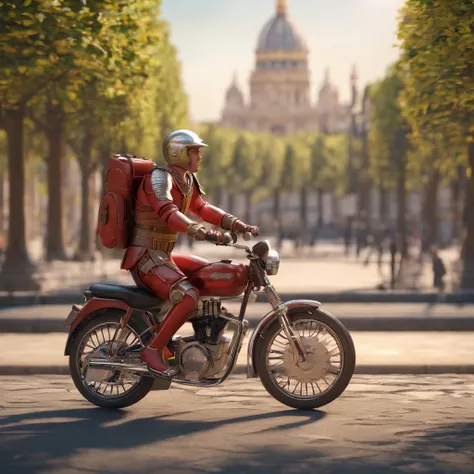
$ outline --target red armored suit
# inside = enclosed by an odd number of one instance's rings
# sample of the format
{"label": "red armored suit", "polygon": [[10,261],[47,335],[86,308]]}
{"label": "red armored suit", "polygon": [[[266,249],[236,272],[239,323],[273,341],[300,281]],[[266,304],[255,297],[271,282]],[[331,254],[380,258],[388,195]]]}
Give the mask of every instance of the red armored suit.
{"label": "red armored suit", "polygon": [[[170,300],[174,305],[160,326],[157,334],[143,351],[141,356],[155,375],[169,378],[172,375],[163,359],[163,349],[171,338],[193,312],[199,297],[198,291],[187,279],[185,272],[191,272],[202,259],[194,256],[180,255],[174,260],[171,254],[179,231],[197,240],[204,240],[215,233],[206,230],[203,226],[189,219],[186,214],[190,211],[202,220],[227,230],[258,233],[258,228],[248,226],[233,216],[207,203],[203,198],[203,193],[197,179],[191,171],[196,171],[200,160],[199,148],[206,145],[192,131],[178,130],[168,136],[163,146],[165,157],[169,163],[168,167],[156,168],[142,180],[136,195],[135,208],[135,222],[131,243],[124,256],[121,268],[130,270],[134,279],[139,286],[146,287],[161,298]],[[173,149],[184,151],[180,157],[182,164],[172,165]],[[192,160],[187,159],[188,154],[193,156]]]}

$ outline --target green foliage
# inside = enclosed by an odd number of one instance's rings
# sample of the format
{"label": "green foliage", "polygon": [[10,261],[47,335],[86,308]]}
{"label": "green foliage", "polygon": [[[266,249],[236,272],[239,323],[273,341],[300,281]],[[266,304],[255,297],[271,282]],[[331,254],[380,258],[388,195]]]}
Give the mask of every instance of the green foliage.
{"label": "green foliage", "polygon": [[405,138],[407,131],[407,124],[400,110],[399,99],[404,87],[404,83],[400,73],[396,68],[391,67],[384,78],[371,87],[370,96],[372,104],[371,125],[369,133],[370,167],[370,174],[375,184],[382,185],[386,188],[392,188],[395,184],[400,161],[404,158],[408,150]]}
{"label": "green foliage", "polygon": [[401,41],[402,56],[400,65],[406,77],[406,88],[402,97],[402,107],[412,126],[416,139],[420,141],[429,140],[433,137],[450,142],[450,148],[460,148],[463,142],[472,140],[474,136],[474,2],[463,0],[413,1],[407,2],[402,11],[403,18],[399,26],[399,37]]}
{"label": "green foliage", "polygon": [[299,171],[298,164],[300,160],[298,160],[298,156],[294,146],[288,142],[286,146],[280,181],[280,189],[284,191],[294,191],[298,189],[298,186],[301,181],[301,177],[302,175]]}
{"label": "green foliage", "polygon": [[203,159],[203,165],[199,174],[199,178],[204,188],[209,195],[215,198],[219,192],[227,186],[229,175],[226,171],[230,165],[235,142],[237,138],[237,132],[233,130],[224,128],[214,124],[208,125],[200,125],[197,129],[198,133],[209,146],[202,151]]}
{"label": "green foliage", "polygon": [[[149,47],[156,39],[153,35],[149,36],[147,26],[157,12],[158,3],[139,0],[118,3],[113,0],[106,0],[82,2],[74,1],[16,1],[0,2],[0,11],[2,38],[0,53],[2,60],[2,72],[0,82],[0,97],[3,108],[13,108],[32,99],[41,91],[49,87],[54,87],[58,95],[55,100],[75,100],[78,88],[92,78],[99,78],[110,83],[105,93],[110,96],[125,92],[124,79],[136,73],[145,74],[150,61],[145,61],[149,52]],[[139,63],[142,67],[136,68]]]}
{"label": "green foliage", "polygon": [[[276,137],[268,133],[254,132],[254,133],[225,128],[215,124],[202,124],[196,129],[210,147],[203,150],[204,164],[199,174],[200,180],[208,193],[214,197],[219,190],[227,189],[234,193],[250,192],[255,200],[265,198],[276,189],[296,191],[304,185],[309,189],[318,189],[321,185],[324,190],[344,194],[347,159],[347,137],[343,135],[324,136],[306,133],[288,137]],[[324,156],[315,160],[314,145],[319,138],[324,144]]]}

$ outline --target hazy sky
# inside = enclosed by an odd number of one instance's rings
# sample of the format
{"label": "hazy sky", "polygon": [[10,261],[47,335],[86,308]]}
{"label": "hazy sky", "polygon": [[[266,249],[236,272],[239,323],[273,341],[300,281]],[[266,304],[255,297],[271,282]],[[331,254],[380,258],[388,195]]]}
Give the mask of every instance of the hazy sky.
{"label": "hazy sky", "polygon": [[[178,50],[185,88],[190,98],[190,117],[195,120],[218,120],[223,106],[225,93],[236,70],[239,84],[248,100],[248,83],[255,60],[255,50],[258,36],[264,25],[275,13],[275,0],[162,0],[162,15],[170,23],[172,40]],[[387,68],[398,56],[397,49],[393,46],[396,42],[397,12],[405,0],[287,0],[289,15],[305,39],[310,50],[309,63],[312,84],[311,93],[313,100],[320,85],[326,68],[330,69],[330,78],[338,88],[341,101],[349,99],[349,76],[352,63],[357,65],[360,85],[380,78]]]}

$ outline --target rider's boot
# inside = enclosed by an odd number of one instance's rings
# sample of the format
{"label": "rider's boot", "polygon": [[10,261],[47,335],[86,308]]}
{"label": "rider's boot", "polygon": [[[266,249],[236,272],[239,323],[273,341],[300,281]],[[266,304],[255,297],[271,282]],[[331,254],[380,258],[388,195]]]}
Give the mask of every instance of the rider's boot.
{"label": "rider's boot", "polygon": [[197,300],[197,291],[195,289],[186,291],[181,301],[171,309],[164,321],[158,326],[158,332],[153,338],[145,349],[141,352],[141,358],[148,366],[151,373],[157,377],[167,379],[171,379],[175,375],[175,371],[169,368],[163,357],[163,351],[168,342],[172,337],[187,320],[194,310]]}

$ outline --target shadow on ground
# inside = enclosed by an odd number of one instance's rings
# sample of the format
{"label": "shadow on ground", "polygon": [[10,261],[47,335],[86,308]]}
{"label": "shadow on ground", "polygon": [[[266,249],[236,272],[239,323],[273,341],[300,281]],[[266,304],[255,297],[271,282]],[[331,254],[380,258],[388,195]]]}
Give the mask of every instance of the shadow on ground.
{"label": "shadow on ground", "polygon": [[[217,421],[203,421],[167,419],[167,415],[127,420],[131,413],[124,410],[110,410],[95,408],[85,409],[66,409],[36,412],[6,416],[0,419],[0,457],[2,474],[45,472],[53,459],[56,463],[61,457],[65,459],[84,450],[91,449],[112,450],[129,449],[198,433],[204,433],[221,426],[257,421],[267,419],[281,418],[285,421],[273,429],[288,430],[316,422],[324,417],[325,413],[320,411],[302,412],[291,410],[229,418]],[[189,414],[191,419],[194,411],[172,414],[176,416]],[[155,464],[151,472],[157,472]],[[140,470],[130,472],[143,472],[141,464]]]}
{"label": "shadow on ground", "polygon": [[[3,474],[48,472],[54,462],[55,468],[63,462],[66,468],[70,457],[91,449],[110,450],[128,450],[175,439],[178,447],[181,442],[179,438],[199,433],[203,434],[202,441],[204,447],[207,439],[206,433],[218,427],[274,419],[282,419],[278,425],[257,432],[264,442],[266,431],[286,432],[307,425],[315,424],[327,415],[323,411],[301,412],[290,410],[226,418],[218,421],[193,421],[193,410],[177,413],[172,417],[189,415],[186,420],[171,419],[167,416],[156,416],[133,419],[131,412],[81,408],[54,410],[6,416],[0,419],[0,470]],[[295,449],[288,446],[260,443],[258,447],[244,450],[242,444],[237,454],[231,445],[224,464],[213,464],[212,472],[239,473],[340,473],[385,474],[415,472],[444,473],[472,473],[474,446],[474,423],[457,423],[434,429],[428,429],[423,425],[397,440],[395,447],[385,442],[370,443],[366,450],[360,448],[359,442],[352,450],[350,443],[341,445],[341,440],[323,439],[301,440],[300,447]],[[210,472],[207,468],[187,462],[184,452],[182,462],[165,456],[161,461],[159,453],[154,456],[154,461],[137,459],[136,468],[113,469],[113,473],[154,473],[158,472],[175,473],[199,473]],[[83,472],[107,472],[99,468],[80,470]],[[78,472],[69,467],[63,472]]]}

